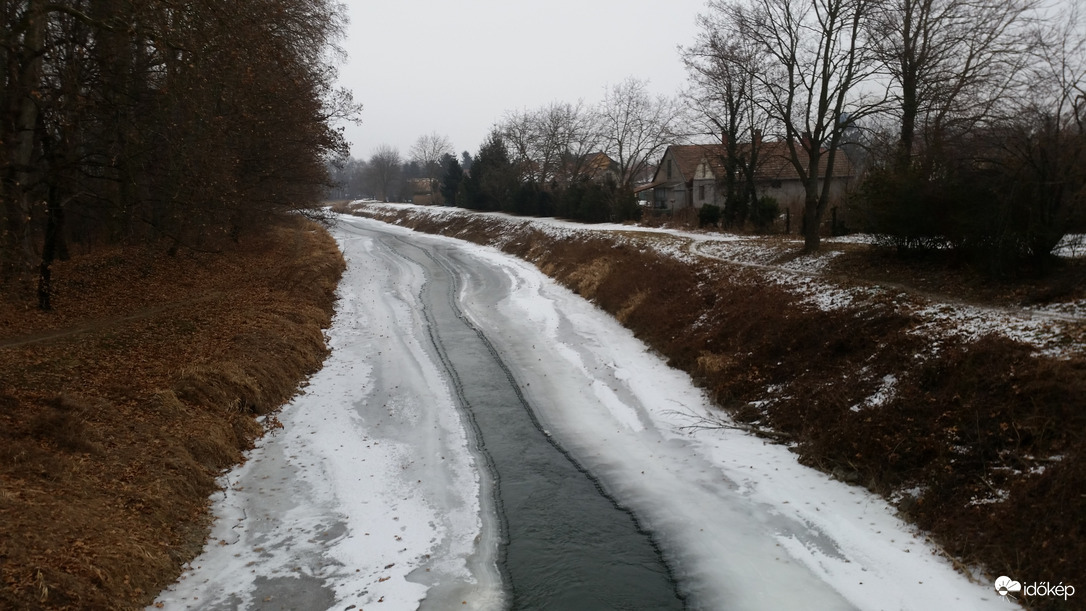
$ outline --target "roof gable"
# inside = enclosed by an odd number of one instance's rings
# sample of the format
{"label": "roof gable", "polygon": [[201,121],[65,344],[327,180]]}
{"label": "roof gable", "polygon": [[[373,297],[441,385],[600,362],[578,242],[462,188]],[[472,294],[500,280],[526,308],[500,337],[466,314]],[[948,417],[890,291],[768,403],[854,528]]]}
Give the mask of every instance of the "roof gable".
{"label": "roof gable", "polygon": [[[800,176],[791,160],[789,148],[786,142],[782,141],[762,142],[759,152],[758,168],[756,174],[760,179],[775,180],[800,180]],[[854,175],[854,169],[843,150],[838,149],[834,157],[833,171],[831,176],[837,178],[846,178]],[[825,177],[829,166],[828,149],[822,149],[819,160],[818,177]]]}
{"label": "roof gable", "polygon": [[[725,169],[726,147],[722,144],[704,144],[702,145],[671,145],[665,152],[663,160],[672,159],[679,174],[678,180],[687,181],[693,179],[700,165],[704,162],[708,162],[708,168],[715,177],[723,176]],[[785,141],[765,141],[760,144],[756,177],[761,180],[799,180],[800,176],[791,161],[789,147]],[[842,150],[838,150],[834,160],[833,176],[839,178],[854,176],[854,169]],[[828,165],[828,153],[824,148],[819,163],[819,176],[825,176]],[[750,154],[751,142],[738,143],[738,152],[745,156]],[[664,171],[666,163],[662,162],[652,182],[659,183],[664,180],[660,173]]]}
{"label": "roof gable", "polygon": [[678,173],[678,177],[673,177],[671,181],[687,181],[693,178],[698,166],[705,157],[719,156],[720,152],[714,152],[714,148],[721,148],[721,145],[671,145],[666,149],[652,181],[654,183],[660,183],[667,180],[666,175],[667,160],[671,159],[674,165],[673,169]]}

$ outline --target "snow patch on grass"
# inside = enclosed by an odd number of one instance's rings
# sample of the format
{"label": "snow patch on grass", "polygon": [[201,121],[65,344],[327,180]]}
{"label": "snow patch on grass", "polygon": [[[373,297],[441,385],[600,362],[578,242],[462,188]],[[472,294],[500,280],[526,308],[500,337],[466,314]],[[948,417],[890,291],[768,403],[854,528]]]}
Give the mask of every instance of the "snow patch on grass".
{"label": "snow patch on grass", "polygon": [[1086,234],[1067,234],[1061,241],[1053,251],[1056,256],[1067,258],[1081,258],[1086,257]]}
{"label": "snow patch on grass", "polygon": [[850,409],[854,412],[859,412],[864,409],[877,408],[881,407],[893,399],[898,380],[896,376],[891,373],[883,377],[879,386],[874,393],[870,396],[861,404],[854,405]]}
{"label": "snow patch on grass", "polygon": [[1022,318],[996,309],[957,304],[932,304],[916,309],[915,314],[923,320],[911,332],[935,338],[956,337],[969,341],[975,341],[987,335],[997,334],[1033,347],[1042,355],[1059,357],[1071,349],[1078,351],[1084,348],[1081,342],[1072,340],[1063,324],[1049,320]]}

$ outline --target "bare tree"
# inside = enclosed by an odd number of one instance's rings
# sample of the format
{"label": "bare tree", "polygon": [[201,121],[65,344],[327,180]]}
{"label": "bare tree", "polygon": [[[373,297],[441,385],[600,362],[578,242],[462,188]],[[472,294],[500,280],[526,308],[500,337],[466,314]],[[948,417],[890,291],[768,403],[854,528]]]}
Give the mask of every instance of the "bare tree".
{"label": "bare tree", "polygon": [[[39,306],[49,309],[50,263],[63,255],[66,235],[82,242],[172,239],[173,245],[197,247],[208,240],[238,236],[243,227],[257,227],[270,215],[314,204],[328,186],[328,159],[345,152],[345,140],[328,120],[357,111],[347,94],[334,90],[335,71],[327,62],[333,41],[342,33],[342,6],[328,0],[246,0],[225,4],[117,0],[53,2],[0,2],[0,131],[0,284],[25,271],[40,245]],[[77,218],[78,228],[66,228],[65,218]]]}
{"label": "bare tree", "polygon": [[532,160],[537,157],[539,134],[537,117],[538,111],[522,110],[507,112],[496,128],[497,134],[509,151],[513,162],[523,167],[523,174],[530,179],[538,182],[541,174],[546,173]]}
{"label": "bare tree", "polygon": [[418,164],[419,168],[429,181],[429,186],[431,202],[436,202],[437,186],[438,178],[443,174],[442,158],[453,153],[454,149],[449,139],[434,132],[428,135],[420,136],[413,146],[410,153],[412,161]]}
{"label": "bare tree", "polygon": [[601,143],[605,151],[614,158],[619,170],[619,187],[629,190],[633,188],[633,183],[673,140],[679,115],[679,105],[674,99],[666,96],[652,96],[648,90],[648,82],[630,76],[624,81],[607,89],[599,110]]}
{"label": "bare tree", "polygon": [[543,187],[568,185],[584,173],[586,156],[601,145],[599,122],[595,111],[580,101],[576,103],[554,102],[535,110],[508,113],[499,127],[503,141],[510,147],[514,163],[519,166],[521,175]]}
{"label": "bare tree", "polygon": [[1020,217],[1026,238],[1026,254],[1044,263],[1068,231],[1086,227],[1086,7],[1076,4],[1065,7],[1034,28],[1029,68],[1025,72],[1031,87],[1029,96],[1014,96],[1015,105],[999,134],[999,140],[1008,156],[1003,168],[1008,184],[1004,191],[1025,214]]}
{"label": "bare tree", "polygon": [[403,163],[398,150],[388,145],[380,145],[368,161],[367,168],[369,178],[377,199],[388,202],[393,195],[392,191],[401,173]]}
{"label": "bare tree", "polygon": [[992,118],[994,106],[1006,98],[1009,90],[1020,82],[1023,65],[1028,56],[1028,45],[1025,39],[1028,12],[1037,6],[1036,0],[883,0],[875,5],[867,24],[871,47],[893,85],[893,102],[899,122],[899,163],[908,164],[913,153],[918,129],[930,149],[938,139],[967,133],[981,121]]}
{"label": "bare tree", "polygon": [[332,184],[328,191],[328,197],[332,199],[357,199],[371,194],[366,191],[365,183],[367,168],[366,160],[360,160],[350,157],[336,160],[330,164],[330,178]]}
{"label": "bare tree", "polygon": [[820,224],[830,200],[831,184],[845,131],[850,121],[856,121],[878,109],[881,100],[859,94],[859,85],[872,74],[874,63],[864,40],[865,26],[875,0],[752,0],[749,6],[730,0],[711,0],[709,8],[729,15],[727,22],[735,25],[735,35],[752,42],[764,58],[763,69],[755,73],[755,81],[764,97],[758,97],[763,109],[780,127],[786,143],[791,164],[803,182],[805,194],[802,227],[806,251],[816,251],[820,244]]}
{"label": "bare tree", "polygon": [[33,258],[30,229],[31,209],[29,186],[34,179],[35,128],[40,107],[34,97],[41,85],[43,54],[48,17],[46,2],[33,0],[20,3],[4,3],[3,10],[6,24],[3,28],[4,38],[4,107],[12,119],[0,122],[0,160],[4,166],[4,173],[0,180],[0,197],[3,201],[4,224],[0,231],[2,238],[0,245],[0,282],[6,280],[8,276],[25,268]]}
{"label": "bare tree", "polygon": [[554,172],[554,178],[563,186],[567,186],[585,177],[588,167],[589,154],[598,151],[602,144],[599,117],[595,109],[579,101],[575,104],[567,103],[554,103],[545,108],[542,115],[543,139],[543,147],[548,150],[557,158],[558,164]]}
{"label": "bare tree", "polygon": [[760,107],[757,75],[761,70],[761,52],[750,39],[734,36],[739,27],[727,20],[734,14],[717,12],[699,16],[699,34],[694,45],[683,49],[682,53],[692,86],[686,99],[698,122],[706,125],[701,131],[722,142],[723,154],[720,160],[723,170],[722,184],[725,203],[725,223],[742,225],[758,199],[756,175],[760,163],[761,136],[769,128],[769,117]]}

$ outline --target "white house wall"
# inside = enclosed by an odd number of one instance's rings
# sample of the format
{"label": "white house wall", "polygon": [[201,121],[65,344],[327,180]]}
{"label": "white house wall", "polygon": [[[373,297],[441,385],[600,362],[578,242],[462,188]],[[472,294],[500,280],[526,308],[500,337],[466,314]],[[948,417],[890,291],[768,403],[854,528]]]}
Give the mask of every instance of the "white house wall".
{"label": "white house wall", "polygon": [[[781,215],[785,215],[786,210],[790,212],[791,218],[791,232],[799,231],[805,200],[805,192],[802,182],[798,180],[781,181],[781,187],[774,187],[762,185],[758,191],[759,197],[769,196],[774,198],[779,204]],[[827,210],[842,203],[847,193],[849,180],[845,179],[834,179],[830,186],[830,200]],[[819,189],[822,188],[823,181],[819,181]]]}

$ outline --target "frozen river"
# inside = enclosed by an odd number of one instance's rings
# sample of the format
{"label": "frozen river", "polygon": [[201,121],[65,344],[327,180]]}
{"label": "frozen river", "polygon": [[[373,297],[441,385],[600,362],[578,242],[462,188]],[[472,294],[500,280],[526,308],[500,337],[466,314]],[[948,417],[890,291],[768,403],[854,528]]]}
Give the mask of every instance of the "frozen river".
{"label": "frozen river", "polygon": [[729,429],[690,431],[686,426],[713,409],[684,374],[670,369],[607,315],[545,278],[530,265],[483,247],[344,216],[334,232],[349,263],[329,340],[333,353],[307,389],[278,415],[285,428],[266,437],[243,465],[226,476],[213,508],[218,519],[206,550],[156,603],[167,609],[861,609],[991,608],[999,598],[991,587],[961,577],[879,499],[798,465],[789,450]]}

